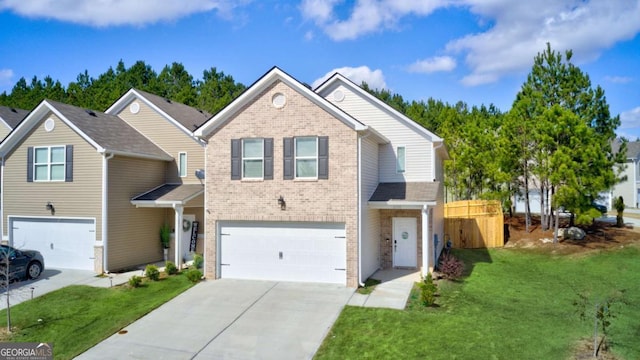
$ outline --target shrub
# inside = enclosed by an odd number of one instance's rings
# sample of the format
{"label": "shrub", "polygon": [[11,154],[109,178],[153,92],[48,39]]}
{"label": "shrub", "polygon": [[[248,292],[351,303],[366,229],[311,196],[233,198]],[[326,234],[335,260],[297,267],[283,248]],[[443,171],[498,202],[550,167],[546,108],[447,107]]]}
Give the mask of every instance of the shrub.
{"label": "shrub", "polygon": [[460,260],[456,258],[451,254],[443,254],[440,259],[439,269],[440,271],[446,279],[453,280],[461,277],[464,271],[464,263]]}
{"label": "shrub", "polygon": [[145,273],[148,278],[153,281],[158,281],[160,276],[160,273],[156,265],[147,265],[145,269]]}
{"label": "shrub", "polygon": [[203,275],[202,272],[197,269],[191,269],[186,272],[187,279],[188,278],[191,282],[196,283],[200,281]]}
{"label": "shrub", "polygon": [[198,254],[195,254],[193,258],[193,265],[195,269],[200,269],[202,268],[204,263],[204,259],[202,255]]}
{"label": "shrub", "polygon": [[176,266],[173,262],[169,261],[168,261],[165,266],[165,273],[167,273],[169,275],[174,275],[178,273],[178,270]]}
{"label": "shrub", "polygon": [[430,306],[434,305],[436,296],[437,288],[433,281],[432,274],[428,273],[419,284],[420,290],[420,301],[423,306]]}
{"label": "shrub", "polygon": [[142,282],[142,278],[141,277],[137,275],[133,275],[129,280],[128,282],[131,287],[134,288],[140,287]]}

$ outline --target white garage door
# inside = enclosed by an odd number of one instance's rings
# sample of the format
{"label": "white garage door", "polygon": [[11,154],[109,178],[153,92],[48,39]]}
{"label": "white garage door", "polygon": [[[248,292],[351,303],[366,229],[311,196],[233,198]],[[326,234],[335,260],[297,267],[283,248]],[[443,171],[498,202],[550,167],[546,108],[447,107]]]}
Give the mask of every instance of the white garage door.
{"label": "white garage door", "polygon": [[10,241],[13,246],[20,249],[27,249],[38,250],[43,254],[46,268],[61,268],[94,270],[95,220],[91,219],[38,218],[9,217]]}
{"label": "white garage door", "polygon": [[220,265],[221,277],[230,278],[287,281],[336,283],[346,284],[346,233],[344,223],[237,222],[222,222],[220,226]]}

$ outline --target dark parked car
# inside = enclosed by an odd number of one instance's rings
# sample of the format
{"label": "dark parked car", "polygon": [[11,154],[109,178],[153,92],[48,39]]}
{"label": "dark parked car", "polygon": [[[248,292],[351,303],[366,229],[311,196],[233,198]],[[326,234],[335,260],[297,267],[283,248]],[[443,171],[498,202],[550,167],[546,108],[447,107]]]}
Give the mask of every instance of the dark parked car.
{"label": "dark parked car", "polygon": [[593,202],[592,202],[591,206],[597,210],[602,214],[604,215],[608,210],[606,206]]}
{"label": "dark parked car", "polygon": [[4,278],[6,275],[6,256],[8,256],[9,264],[9,280],[35,279],[39,277],[44,269],[44,259],[40,252],[33,250],[19,250],[6,245],[0,245],[0,278]]}

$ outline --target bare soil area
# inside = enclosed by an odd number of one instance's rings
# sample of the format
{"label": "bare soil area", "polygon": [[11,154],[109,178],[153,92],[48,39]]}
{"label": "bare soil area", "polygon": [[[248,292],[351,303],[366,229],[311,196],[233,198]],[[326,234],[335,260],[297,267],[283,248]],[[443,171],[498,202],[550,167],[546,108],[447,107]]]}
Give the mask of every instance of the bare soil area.
{"label": "bare soil area", "polygon": [[[509,248],[533,248],[547,250],[552,253],[559,254],[576,254],[593,251],[608,249],[618,248],[626,246],[640,246],[640,229],[631,227],[619,228],[612,224],[604,222],[594,221],[590,226],[577,226],[586,231],[586,237],[582,240],[567,240],[560,238],[557,244],[553,244],[553,230],[549,230],[543,231],[540,222],[540,218],[534,216],[528,233],[525,228],[524,215],[517,215],[511,218],[505,217],[505,224],[508,224],[509,232],[508,240],[504,247]],[[560,227],[568,227],[569,223],[569,218],[560,218]]]}

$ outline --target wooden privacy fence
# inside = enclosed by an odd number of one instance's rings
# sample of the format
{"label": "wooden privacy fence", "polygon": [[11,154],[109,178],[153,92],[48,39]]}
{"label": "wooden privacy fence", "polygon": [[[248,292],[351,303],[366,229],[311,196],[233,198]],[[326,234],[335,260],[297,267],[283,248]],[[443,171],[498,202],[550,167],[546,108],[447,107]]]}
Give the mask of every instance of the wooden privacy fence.
{"label": "wooden privacy fence", "polygon": [[504,244],[504,225],[502,209],[499,201],[469,200],[471,201],[459,201],[445,204],[444,225],[445,241],[450,240],[454,248],[487,248],[502,247]]}

